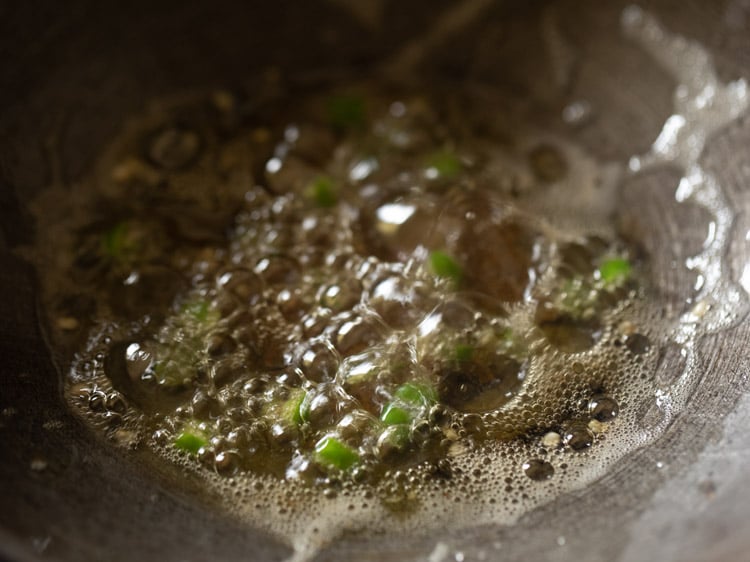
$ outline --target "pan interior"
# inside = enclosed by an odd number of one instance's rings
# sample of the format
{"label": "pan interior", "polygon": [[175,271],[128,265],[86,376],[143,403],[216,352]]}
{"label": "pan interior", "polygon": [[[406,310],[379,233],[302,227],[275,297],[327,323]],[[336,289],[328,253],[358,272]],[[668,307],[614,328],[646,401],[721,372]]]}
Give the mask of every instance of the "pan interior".
{"label": "pan interior", "polygon": [[[37,222],[37,242],[18,252],[34,263],[42,284],[43,322],[65,381],[65,403],[55,394],[54,371],[28,343],[38,340],[32,326],[0,341],[10,360],[0,428],[12,437],[1,467],[6,490],[25,489],[21,500],[11,493],[4,526],[22,539],[23,550],[63,558],[83,549],[94,557],[128,558],[128,552],[153,552],[155,535],[173,560],[209,552],[228,558],[252,551],[265,558],[283,557],[285,550],[253,529],[270,530],[304,557],[331,559],[350,554],[378,559],[383,550],[400,559],[492,558],[496,549],[511,557],[595,559],[626,551],[628,526],[662,480],[689,464],[731,411],[742,388],[746,270],[741,158],[731,156],[747,135],[747,98],[737,42],[737,2],[727,2],[726,34],[721,41],[690,21],[699,12],[715,24],[725,4],[675,9],[657,1],[652,8],[670,24],[665,28],[647,12],[614,4],[585,11],[566,2],[538,3],[517,11],[477,0],[431,18],[424,39],[388,55],[379,80],[303,70],[291,79],[275,67],[238,86],[244,68],[221,45],[233,24],[211,37],[213,23],[196,8],[173,13],[176,28],[206,21],[193,46],[212,41],[225,57],[208,66],[197,49],[193,74],[177,67],[135,86],[124,68],[120,84],[101,82],[107,103],[75,86],[92,81],[64,78],[71,119],[47,124],[43,88],[9,129],[23,137],[40,120],[51,180],[41,178],[30,141],[21,159],[3,159],[3,178],[16,183],[21,203],[43,187],[31,208]],[[540,348],[494,367],[522,374],[476,402],[467,393],[485,389],[464,376],[487,373],[466,360],[467,349],[456,346],[463,368],[443,373],[468,389],[461,401],[449,399],[457,427],[442,428],[447,466],[407,454],[361,484],[345,473],[286,482],[277,474],[258,474],[209,455],[199,460],[174,449],[173,440],[194,415],[192,397],[178,392],[159,402],[112,366],[113,348],[152,342],[186,310],[204,315],[189,299],[216,290],[210,260],[222,262],[254,221],[253,206],[308,198],[305,181],[299,194],[266,189],[268,165],[304,124],[318,124],[328,100],[342,95],[381,109],[366,121],[420,107],[438,116],[414,128],[437,126],[428,151],[404,166],[434,187],[380,201],[390,216],[430,199],[444,223],[460,211],[493,213],[498,230],[512,218],[534,233],[544,262],[554,271],[569,244],[603,240],[608,257],[627,257],[633,284],[581,339],[564,344],[571,326],[538,325],[532,301],[481,298],[447,286],[427,294],[503,326],[511,320]],[[89,278],[78,269],[93,253],[134,248],[144,243],[158,257],[144,270],[110,273],[94,260]],[[2,191],[4,245],[31,238],[12,209],[19,203]],[[410,282],[449,285],[451,262],[442,260],[446,277],[435,280],[427,251],[413,260]],[[415,229],[372,251],[380,263],[394,263],[391,253],[430,236]],[[472,184],[473,199],[427,177],[457,167],[459,178]],[[397,331],[413,355],[440,343],[419,344],[419,329],[386,325],[385,339]],[[21,282],[1,310],[7,318],[19,318],[32,289]],[[352,166],[337,167],[331,158],[313,164],[314,175],[351,181]],[[378,13],[355,10],[357,40],[377,27]],[[415,323],[425,329],[448,315],[437,305],[419,311]],[[117,41],[151,44],[168,32],[140,36],[125,25]],[[156,230],[143,237],[127,231],[135,212]],[[361,137],[334,132],[334,148],[362,147]],[[494,437],[479,440],[462,422],[495,428]],[[601,422],[595,410],[612,398],[616,417]],[[714,486],[702,481],[703,499],[723,490],[717,467]],[[126,101],[131,91],[147,91],[148,109]],[[313,295],[333,303],[347,285],[336,278],[336,290]],[[450,46],[453,40],[476,48],[471,62]],[[28,276],[11,261],[0,282]],[[440,249],[469,271],[449,239]],[[306,58],[281,47],[268,58]],[[342,223],[341,198],[325,215]],[[121,65],[148,65],[146,58],[115,58]],[[96,76],[101,67],[82,64],[80,76]],[[323,26],[321,50],[337,35]],[[280,18],[273,35],[293,35]],[[426,207],[426,230],[440,230]],[[383,317],[368,302],[366,319]],[[283,158],[280,171],[300,171]],[[189,94],[164,96],[185,84]],[[676,516],[676,527],[699,508]],[[168,60],[169,46],[151,51]],[[497,235],[492,249],[503,248],[504,235]],[[457,93],[455,76],[469,77]],[[256,263],[239,263],[257,276]],[[93,113],[81,119],[79,105]],[[590,265],[601,276],[601,260]]]}
{"label": "pan interior", "polygon": [[[623,463],[635,451],[656,441],[685,407],[701,374],[697,341],[734,325],[745,315],[745,293],[726,277],[725,254],[734,214],[717,179],[699,162],[705,140],[747,110],[747,83],[721,81],[701,45],[669,33],[649,14],[631,6],[622,12],[622,32],[666,69],[676,82],[672,112],[649,151],[623,162],[599,158],[576,141],[575,129],[590,116],[585,101],[566,106],[563,127],[546,127],[514,98],[483,87],[457,94],[438,83],[383,88],[378,81],[342,82],[278,94],[278,77],[270,74],[259,91],[197,93],[154,102],[146,115],[131,119],[70,196],[50,188],[33,208],[49,224],[30,256],[44,272],[45,300],[57,345],[75,351],[66,384],[67,402],[117,448],[149,450],[211,492],[229,512],[283,538],[304,557],[345,531],[416,533],[491,524],[507,524],[564,493],[584,488]],[[687,294],[666,295],[662,258],[639,222],[641,207],[662,205],[652,193],[634,206],[629,198],[643,176],[668,168],[683,175],[669,207],[699,220],[706,238],[675,267],[695,282]],[[297,434],[298,449],[276,445],[289,431],[267,414],[275,401],[333,399],[340,398],[307,447],[328,432],[340,437],[357,412],[381,434],[360,439],[359,455],[375,454],[357,470],[323,468]],[[389,425],[386,412],[396,384],[424,374],[450,389],[404,424]],[[363,365],[387,371],[406,356],[408,375],[379,375],[371,390],[360,386]],[[413,431],[424,420],[435,444],[418,447]],[[182,434],[205,440],[187,453],[174,445]],[[412,432],[406,446],[390,443],[394,428]],[[608,284],[606,265],[628,269],[624,277]],[[267,431],[260,438],[270,449],[253,443],[248,431]],[[479,356],[444,359],[457,349]],[[457,399],[457,393],[481,387],[478,395]],[[334,365],[319,364],[329,354]]]}

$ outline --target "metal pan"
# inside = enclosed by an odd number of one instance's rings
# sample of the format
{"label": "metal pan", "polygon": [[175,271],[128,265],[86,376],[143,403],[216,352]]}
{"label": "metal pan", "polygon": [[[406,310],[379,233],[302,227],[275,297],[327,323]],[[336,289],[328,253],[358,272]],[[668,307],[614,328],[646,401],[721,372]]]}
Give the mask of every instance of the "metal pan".
{"label": "metal pan", "polygon": [[[314,80],[318,69],[363,75],[394,64],[408,65],[421,80],[435,79],[486,85],[521,94],[553,116],[568,103],[586,97],[598,112],[577,134],[593,154],[620,162],[649,148],[672,109],[673,80],[646,54],[624,38],[618,25],[625,3],[584,1],[485,2],[394,2],[390,1],[274,3],[232,1],[111,3],[77,0],[63,3],[8,3],[0,7],[3,88],[0,92],[0,456],[0,556],[9,560],[282,560],[293,554],[288,546],[224,514],[213,498],[191,493],[141,459],[107,446],[70,413],[63,400],[59,357],[44,338],[46,317],[38,308],[38,280],[45,270],[33,270],[18,254],[46,225],[32,219],[29,202],[55,182],[68,187],[90,167],[101,145],[113,136],[126,118],[154,97],[197,88],[225,86],[259,77],[273,66],[288,76]],[[448,519],[440,532],[414,538],[347,534],[318,554],[318,559],[391,560],[734,560],[746,558],[750,495],[745,468],[750,457],[750,402],[746,399],[750,330],[744,321],[700,340],[703,375],[685,410],[654,444],[639,450],[595,484],[542,506],[511,527],[453,528]],[[750,77],[750,8],[744,0],[677,2],[665,0],[642,3],[672,30],[701,42],[713,55],[721,80]],[[727,274],[739,282],[750,258],[747,240],[750,174],[750,120],[745,116],[710,140],[702,160],[728,190],[728,199],[736,212],[726,258]],[[681,174],[668,170],[635,179],[623,187],[622,204],[637,208],[639,239],[653,241],[649,251],[667,259],[682,240],[701,239],[700,225],[670,211],[670,202]],[[687,281],[666,267],[658,280],[666,294],[680,295]],[[639,208],[638,193],[649,193],[649,208]]]}

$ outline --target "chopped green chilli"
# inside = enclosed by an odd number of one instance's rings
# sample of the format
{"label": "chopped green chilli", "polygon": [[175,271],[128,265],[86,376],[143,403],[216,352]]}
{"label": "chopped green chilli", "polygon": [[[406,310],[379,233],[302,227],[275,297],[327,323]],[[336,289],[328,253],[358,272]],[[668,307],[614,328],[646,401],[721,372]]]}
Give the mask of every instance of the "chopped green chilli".
{"label": "chopped green chilli", "polygon": [[460,362],[465,362],[471,360],[474,353],[474,347],[470,345],[464,344],[458,344],[455,349],[455,359]]}
{"label": "chopped green chilli", "polygon": [[415,383],[405,383],[395,391],[394,396],[404,402],[416,406],[429,406],[437,401],[437,396],[435,390],[431,387],[423,384]]}
{"label": "chopped green chilli", "polygon": [[197,455],[201,448],[208,446],[208,440],[200,433],[194,430],[185,429],[178,435],[174,441],[174,446],[179,449],[189,453],[193,455]]}
{"label": "chopped green chilli", "polygon": [[396,404],[392,403],[385,406],[381,415],[381,420],[384,424],[389,425],[406,424],[411,422],[413,418],[412,414],[404,408]]}
{"label": "chopped green chilli", "polygon": [[390,450],[401,451],[408,447],[410,440],[409,428],[404,423],[387,427],[380,435],[378,439],[379,448],[385,453],[392,452]]}
{"label": "chopped green chilli", "polygon": [[317,442],[315,446],[315,458],[320,464],[330,466],[342,470],[347,470],[359,461],[359,455],[351,448],[335,437],[331,436],[326,436]]}
{"label": "chopped green chilli", "polygon": [[457,282],[461,280],[462,276],[462,268],[454,258],[444,251],[436,250],[429,253],[429,265],[434,274],[440,277],[447,278]]}
{"label": "chopped green chilli", "polygon": [[139,251],[139,243],[131,223],[124,221],[116,224],[102,235],[101,247],[104,254],[108,257],[116,261],[121,261],[128,260]]}
{"label": "chopped green chilli", "polygon": [[431,154],[426,163],[426,173],[429,178],[434,179],[450,179],[458,175],[462,169],[462,165],[460,159],[453,153],[447,150],[442,150]]}
{"label": "chopped green chilli", "polygon": [[203,300],[193,301],[183,304],[183,310],[188,316],[197,321],[202,323],[210,320],[213,315],[211,314],[210,305],[207,301]]}
{"label": "chopped green chilli", "polygon": [[364,126],[365,122],[365,102],[362,97],[354,95],[339,95],[329,98],[327,105],[327,109],[329,121],[334,128],[341,130],[354,129],[358,129]]}
{"label": "chopped green chilli", "polygon": [[614,285],[621,284],[629,278],[631,273],[631,265],[629,261],[623,258],[611,258],[603,261],[597,270],[599,278],[607,285]]}
{"label": "chopped green chilli", "polygon": [[308,392],[303,394],[300,400],[299,405],[297,411],[299,417],[300,423],[304,423],[310,421],[310,411],[313,394]]}
{"label": "chopped green chilli", "polygon": [[286,418],[296,425],[303,423],[303,419],[301,409],[307,394],[302,390],[298,390],[292,394],[292,396],[287,400],[285,409],[286,413]]}
{"label": "chopped green chilli", "polygon": [[327,208],[335,206],[338,200],[337,190],[331,178],[326,176],[319,176],[309,185],[305,193],[307,197],[319,207]]}

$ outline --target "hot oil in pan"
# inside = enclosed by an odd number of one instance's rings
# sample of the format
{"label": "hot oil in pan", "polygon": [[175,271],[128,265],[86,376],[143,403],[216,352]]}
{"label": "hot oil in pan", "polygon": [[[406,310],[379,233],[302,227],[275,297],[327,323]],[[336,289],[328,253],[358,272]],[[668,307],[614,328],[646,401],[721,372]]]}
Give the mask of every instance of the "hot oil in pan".
{"label": "hot oil in pan", "polygon": [[[66,218],[58,221],[36,255],[57,265],[58,277],[47,291],[48,308],[55,311],[59,342],[76,348],[66,390],[71,405],[118,445],[148,449],[193,473],[227,499],[227,508],[290,540],[301,554],[345,530],[424,531],[437,527],[511,522],[535,506],[598,478],[634,449],[654,441],[685,404],[699,374],[694,343],[699,336],[733,324],[746,307],[744,294],[726,279],[722,257],[732,216],[718,182],[697,163],[706,137],[741,114],[747,106],[746,83],[720,84],[703,48],[667,33],[639,9],[628,9],[622,18],[625,29],[676,77],[675,110],[648,155],[632,159],[628,167],[598,162],[561,136],[527,128],[474,135],[470,124],[500,111],[485,99],[392,91],[360,83],[294,98],[270,95],[260,103],[227,92],[162,104],[149,116],[134,121],[108,151]],[[701,278],[684,310],[666,313],[658,287],[652,286],[649,256],[617,237],[616,189],[625,177],[662,164],[678,165],[685,176],[675,197],[710,212],[710,238],[686,265]],[[658,367],[667,360],[681,370],[666,382]],[[54,217],[50,202],[39,202],[39,211]],[[84,344],[75,338],[91,328]]]}

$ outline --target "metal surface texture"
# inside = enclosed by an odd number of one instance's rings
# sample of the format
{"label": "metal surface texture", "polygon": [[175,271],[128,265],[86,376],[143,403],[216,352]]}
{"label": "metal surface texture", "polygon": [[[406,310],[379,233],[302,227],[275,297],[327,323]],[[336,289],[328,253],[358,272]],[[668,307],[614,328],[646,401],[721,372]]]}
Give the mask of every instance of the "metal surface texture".
{"label": "metal surface texture", "polygon": [[[0,51],[3,55],[0,96],[0,521],[0,556],[12,560],[282,560],[291,555],[290,548],[221,512],[211,498],[194,497],[140,460],[101,443],[64,405],[60,373],[44,337],[44,315],[37,307],[36,288],[39,274],[19,258],[15,249],[31,243],[44,222],[33,222],[28,203],[53,182],[71,183],[88,168],[103,143],[115,134],[124,119],[155,96],[252,80],[272,67],[314,81],[316,68],[361,74],[404,64],[424,81],[438,76],[459,85],[471,82],[520,94],[548,114],[557,116],[566,103],[585,97],[597,111],[592,121],[576,133],[591,154],[621,162],[648,149],[672,110],[673,79],[622,34],[619,21],[625,2],[568,1],[532,2],[398,2],[374,0],[353,5],[330,1],[287,3],[233,2],[136,2],[125,5],[80,1],[7,3],[0,6]],[[446,528],[436,535],[397,540],[365,533],[343,537],[318,554],[316,560],[610,560],[717,561],[746,559],[750,497],[746,469],[750,456],[750,401],[747,397],[750,326],[746,321],[700,340],[701,379],[686,408],[656,443],[636,451],[597,483],[533,511],[512,527]],[[740,0],[715,2],[666,0],[640,3],[674,32],[699,41],[713,56],[720,79],[750,78],[750,3]],[[736,213],[725,260],[731,277],[738,281],[750,257],[750,116],[744,116],[709,140],[701,162],[720,180]],[[671,208],[679,174],[666,169],[627,180],[620,204],[632,206],[656,255],[670,256],[677,240],[690,240],[698,226]],[[657,275],[665,294],[682,295],[686,279],[670,275],[668,265]],[[649,208],[639,208],[638,192],[650,192]],[[45,461],[44,471],[33,469],[38,458]]]}

